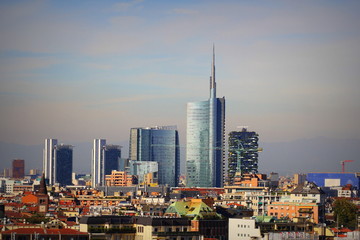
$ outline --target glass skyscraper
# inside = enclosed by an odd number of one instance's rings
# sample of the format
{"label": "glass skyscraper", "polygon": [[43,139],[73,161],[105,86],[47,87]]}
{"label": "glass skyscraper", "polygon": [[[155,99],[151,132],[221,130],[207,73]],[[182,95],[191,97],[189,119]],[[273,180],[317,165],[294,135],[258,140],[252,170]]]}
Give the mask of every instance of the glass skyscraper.
{"label": "glass skyscraper", "polygon": [[112,170],[119,170],[119,163],[121,156],[121,147],[118,145],[107,145],[105,139],[94,139],[93,145],[92,156],[91,174],[92,176],[92,187],[102,186],[106,185],[105,184],[105,175],[110,175]]}
{"label": "glass skyscraper", "polygon": [[224,153],[225,129],[225,98],[216,98],[215,64],[215,54],[213,50],[212,73],[210,79],[210,97],[208,101],[191,102],[187,104],[187,118],[186,159],[187,187],[222,187],[224,182],[225,157]]}
{"label": "glass skyscraper", "polygon": [[70,145],[66,145],[60,144],[62,145],[57,145],[55,148],[55,183],[57,183],[62,186],[71,185],[72,185],[72,181],[73,161],[73,147]]}
{"label": "glass skyscraper", "polygon": [[161,127],[139,128],[133,128],[130,130],[130,134],[129,157],[130,161],[154,161],[158,163],[158,180],[159,184],[167,184],[172,187],[177,186],[179,177],[180,164],[179,141],[178,132],[175,126],[159,126]]}
{"label": "glass skyscraper", "polygon": [[48,179],[50,185],[59,184],[63,186],[72,184],[73,157],[73,146],[69,145],[59,144],[58,143],[57,139],[45,139],[45,143],[43,165],[43,169],[46,179]]}

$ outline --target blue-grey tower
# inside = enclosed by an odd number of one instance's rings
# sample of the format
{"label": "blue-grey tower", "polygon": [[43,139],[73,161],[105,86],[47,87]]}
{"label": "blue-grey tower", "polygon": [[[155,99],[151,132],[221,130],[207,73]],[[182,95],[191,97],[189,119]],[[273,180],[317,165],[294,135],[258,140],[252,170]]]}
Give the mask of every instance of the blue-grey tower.
{"label": "blue-grey tower", "polygon": [[225,156],[224,152],[225,132],[225,98],[216,98],[216,91],[215,66],[215,49],[213,46],[212,66],[210,80],[210,97],[208,101],[192,102],[187,103],[187,127],[186,160],[187,186],[192,187],[222,187],[224,182]]}
{"label": "blue-grey tower", "polygon": [[155,126],[157,127],[137,128],[131,128],[130,133],[129,156],[130,161],[152,161],[158,163],[158,184],[166,184],[171,187],[175,187],[178,185],[180,170],[180,162],[179,139],[178,132],[175,126]]}

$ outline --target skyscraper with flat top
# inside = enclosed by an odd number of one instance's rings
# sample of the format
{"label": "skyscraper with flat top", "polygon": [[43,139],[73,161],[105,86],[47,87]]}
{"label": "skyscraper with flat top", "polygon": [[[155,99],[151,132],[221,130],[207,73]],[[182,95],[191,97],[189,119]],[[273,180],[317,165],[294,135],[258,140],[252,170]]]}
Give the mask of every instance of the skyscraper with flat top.
{"label": "skyscraper with flat top", "polygon": [[71,177],[73,166],[73,146],[61,144],[59,146],[57,139],[45,139],[45,143],[43,165],[43,169],[46,179],[48,179],[50,185],[58,184],[63,185],[72,185],[72,177]]}
{"label": "skyscraper with flat top", "polygon": [[92,156],[91,172],[92,178],[92,186],[95,187],[101,186],[105,186],[106,182],[105,181],[105,176],[111,174],[112,170],[119,170],[119,161],[121,157],[121,146],[117,145],[107,145],[105,139],[94,139],[93,143]]}
{"label": "skyscraper with flat top", "polygon": [[228,157],[228,180],[230,185],[234,184],[236,178],[245,174],[258,174],[258,154],[259,150],[258,145],[258,139],[259,135],[253,131],[249,131],[245,128],[243,128],[242,131],[233,131],[229,133],[228,148],[229,146]]}
{"label": "skyscraper with flat top", "polygon": [[54,173],[55,167],[55,147],[57,144],[57,139],[45,139],[45,145],[43,155],[44,153],[43,160],[43,170],[45,174],[45,179],[48,179],[50,185],[53,185],[55,182],[55,171]]}
{"label": "skyscraper with flat top", "polygon": [[20,178],[24,178],[25,174],[25,161],[22,159],[14,159],[12,163],[12,177],[20,179]]}
{"label": "skyscraper with flat top", "polygon": [[175,126],[156,126],[158,127],[136,128],[131,128],[130,132],[129,157],[130,161],[152,161],[158,163],[158,180],[159,184],[166,184],[171,187],[175,187],[178,185],[180,165],[179,139],[178,132]]}
{"label": "skyscraper with flat top", "polygon": [[213,47],[212,71],[210,79],[210,97],[207,101],[193,102],[189,102],[187,105],[187,118],[186,149],[186,169],[187,177],[186,179],[188,187],[222,187],[224,182],[225,157],[224,153],[225,131],[225,98],[216,98],[216,92],[215,69],[215,52]]}

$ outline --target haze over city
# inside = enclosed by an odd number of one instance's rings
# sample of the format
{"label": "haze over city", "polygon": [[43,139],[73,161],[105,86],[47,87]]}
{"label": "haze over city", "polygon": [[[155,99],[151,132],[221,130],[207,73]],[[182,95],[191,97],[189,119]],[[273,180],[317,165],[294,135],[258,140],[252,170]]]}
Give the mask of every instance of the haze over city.
{"label": "haze over city", "polygon": [[[90,142],[95,138],[106,138],[108,142],[118,144],[128,141],[130,128],[166,125],[177,125],[182,146],[185,146],[186,116],[186,102],[208,99],[209,93],[209,78],[211,71],[212,47],[215,43],[216,58],[217,96],[226,96],[226,132],[238,130],[237,126],[246,126],[259,134],[260,141],[265,143],[264,152],[259,155],[259,166],[267,164],[264,170],[277,171],[278,164],[291,163],[281,171],[286,171],[293,167],[302,170],[322,170],[318,167],[300,168],[298,159],[321,166],[327,171],[340,171],[340,161],[348,158],[356,160],[348,167],[357,172],[360,167],[359,151],[360,147],[360,92],[360,54],[359,1],[186,1],[85,1],[74,2],[52,1],[1,1],[0,6],[0,134],[2,145],[42,146],[45,138],[56,138],[62,142],[81,146],[89,142],[89,148],[86,156],[78,155],[77,171],[82,168],[86,160],[90,161]],[[27,159],[23,152],[9,151],[7,147],[1,147],[0,156],[3,168],[6,161],[19,157]],[[38,163],[41,167],[42,153],[40,148]],[[299,143],[303,149],[292,149]]]}

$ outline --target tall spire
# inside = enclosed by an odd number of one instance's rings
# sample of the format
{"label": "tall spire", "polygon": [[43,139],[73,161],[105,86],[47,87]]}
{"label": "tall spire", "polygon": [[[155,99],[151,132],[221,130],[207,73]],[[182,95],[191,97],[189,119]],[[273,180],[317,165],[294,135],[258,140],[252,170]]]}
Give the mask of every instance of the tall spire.
{"label": "tall spire", "polygon": [[42,177],[40,181],[40,186],[39,193],[42,194],[47,194],[47,191],[45,179],[45,174],[43,171],[42,176]]}
{"label": "tall spire", "polygon": [[213,43],[213,52],[212,63],[212,67],[210,79],[210,91],[211,97],[216,98],[216,89],[215,72],[215,46]]}

